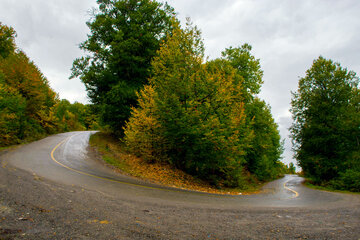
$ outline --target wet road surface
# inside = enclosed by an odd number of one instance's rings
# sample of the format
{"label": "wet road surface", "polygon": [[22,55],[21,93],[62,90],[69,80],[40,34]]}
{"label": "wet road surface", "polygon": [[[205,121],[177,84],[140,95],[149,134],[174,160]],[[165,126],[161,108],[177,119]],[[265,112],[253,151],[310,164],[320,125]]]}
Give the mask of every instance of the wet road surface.
{"label": "wet road surface", "polygon": [[95,132],[72,132],[55,135],[21,147],[4,155],[2,164],[7,164],[27,171],[37,176],[51,180],[61,184],[74,185],[101,193],[108,196],[131,200],[140,200],[144,202],[155,202],[168,205],[174,205],[183,204],[189,206],[213,207],[227,209],[235,209],[245,207],[306,207],[310,208],[323,207],[337,207],[347,204],[358,203],[359,199],[357,196],[315,190],[307,188],[302,185],[303,178],[293,175],[287,175],[281,179],[268,183],[259,194],[234,196],[209,194],[166,187],[147,183],[137,179],[119,174],[106,167],[101,163],[90,153],[88,143],[89,136]]}
{"label": "wet road surface", "polygon": [[226,196],[187,191],[150,184],[117,173],[103,165],[88,148],[88,140],[92,132],[72,132],[51,136],[42,140],[0,153],[0,239],[182,239],[351,239],[360,240],[360,195],[333,193],[308,189],[301,184],[303,179],[292,174],[266,185],[261,193],[253,195]]}

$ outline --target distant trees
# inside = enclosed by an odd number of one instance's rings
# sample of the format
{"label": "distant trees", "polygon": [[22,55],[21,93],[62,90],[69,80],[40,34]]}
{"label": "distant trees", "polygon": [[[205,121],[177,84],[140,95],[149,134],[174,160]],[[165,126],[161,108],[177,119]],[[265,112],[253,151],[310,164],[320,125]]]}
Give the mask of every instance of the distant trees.
{"label": "distant trees", "polygon": [[291,111],[293,116],[294,122],[291,128],[291,134],[298,163],[302,168],[306,176],[310,178],[317,184],[331,185],[336,188],[356,191],[360,191],[360,143],[359,139],[360,133],[360,92],[358,86],[359,80],[354,72],[341,67],[339,63],[335,63],[322,57],[314,60],[312,67],[306,72],[306,76],[299,80],[299,87],[297,92],[293,93]]}
{"label": "distant trees", "polygon": [[288,166],[287,167],[288,172],[287,173],[291,174],[295,174],[296,172],[296,168],[293,162],[290,162]]}
{"label": "distant trees", "polygon": [[[281,150],[280,137],[267,105],[252,95],[260,88],[262,73],[258,62],[250,53],[251,48],[248,44],[240,48],[226,50],[231,57],[204,62],[204,49],[200,32],[197,28],[189,25],[185,30],[176,27],[169,38],[163,44],[152,62],[153,73],[148,85],[139,93],[139,106],[133,109],[133,113],[125,128],[125,141],[131,151],[150,161],[167,161],[179,168],[219,186],[226,186],[246,188],[249,180],[249,172],[254,173],[258,180],[268,180],[277,176],[283,166],[279,161]],[[253,156],[248,152],[253,151]],[[258,129],[264,133],[257,132]],[[249,84],[248,79],[252,80]]]}
{"label": "distant trees", "polygon": [[[84,129],[83,125],[76,118],[85,113],[78,113],[72,112],[74,116],[72,120],[65,120],[66,123],[73,122],[70,128],[65,128],[62,124],[63,119],[55,114],[59,110],[58,108],[61,104],[58,99],[57,95],[50,87],[48,81],[33,62],[22,51],[16,50],[15,39],[16,34],[12,28],[0,23],[0,146],[4,146],[37,139],[45,135],[61,131]],[[78,107],[75,103],[72,107]]]}
{"label": "distant trees", "polygon": [[66,99],[61,99],[63,100],[57,102],[55,106],[54,113],[57,119],[57,128],[61,131],[65,131],[63,132],[77,130],[100,129],[100,126],[98,122],[98,118],[95,113],[92,105],[86,105],[76,102],[72,104]]}
{"label": "distant trees", "polygon": [[150,63],[160,46],[160,43],[165,40],[167,36],[171,31],[173,23],[176,22],[174,10],[168,5],[149,0],[98,0],[99,10],[95,12],[93,17],[87,24],[91,31],[87,40],[83,42],[79,47],[89,54],[74,61],[72,71],[72,77],[79,77],[84,83],[91,101],[96,105],[103,123],[108,125],[117,136],[122,134],[123,128],[130,115],[131,106],[137,106],[137,97],[135,92],[141,89],[143,85],[148,83],[151,71],[151,67]]}

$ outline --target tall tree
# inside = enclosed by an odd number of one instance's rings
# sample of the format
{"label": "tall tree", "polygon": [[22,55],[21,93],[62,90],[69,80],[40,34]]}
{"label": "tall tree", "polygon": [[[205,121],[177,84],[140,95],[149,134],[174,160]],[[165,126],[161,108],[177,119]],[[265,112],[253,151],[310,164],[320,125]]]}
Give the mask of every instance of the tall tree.
{"label": "tall tree", "polygon": [[[297,92],[293,93],[291,110],[294,121],[290,130],[298,163],[302,168],[305,174],[317,183],[327,183],[334,179],[341,178],[347,170],[354,170],[358,172],[360,177],[360,145],[359,141],[360,131],[360,98],[358,85],[359,79],[354,72],[341,67],[339,63],[335,63],[320,56],[318,59],[314,60],[312,67],[306,71],[306,76],[299,80],[299,86]],[[359,178],[355,181],[359,182]]]}
{"label": "tall tree", "polygon": [[280,161],[283,148],[278,128],[271,114],[270,107],[263,101],[259,99],[256,95],[260,93],[262,82],[263,72],[260,65],[260,60],[255,58],[251,52],[252,48],[249,44],[244,44],[240,47],[231,47],[222,52],[222,58],[214,60],[208,63],[210,69],[220,69],[227,74],[231,74],[235,69],[234,84],[241,85],[242,97],[244,101],[244,105],[246,117],[246,124],[253,136],[251,142],[246,150],[245,158],[246,162],[244,165],[246,169],[260,180],[265,181],[273,179],[279,176],[283,167]]}
{"label": "tall tree", "polygon": [[137,149],[139,155],[145,157],[161,154],[163,159],[188,172],[216,184],[223,184],[229,186],[243,186],[246,175],[243,170],[245,150],[251,136],[245,124],[245,116],[241,85],[235,83],[235,70],[227,74],[222,70],[208,69],[207,63],[203,63],[204,55],[204,49],[199,30],[189,25],[185,30],[179,28],[174,30],[171,37],[163,44],[159,51],[159,56],[155,57],[152,64],[154,70],[150,83],[140,94],[140,107],[136,108],[125,129],[125,139],[130,149]]}
{"label": "tall tree", "polygon": [[246,165],[249,172],[254,174],[260,181],[267,181],[278,177],[281,173],[282,164],[280,164],[281,155],[283,151],[283,146],[277,125],[272,116],[270,108],[264,101],[256,97],[252,101],[245,104],[247,119],[247,123],[253,132],[254,137],[251,142],[250,146],[247,150],[246,159]]}
{"label": "tall tree", "polygon": [[0,144],[5,145],[14,144],[27,139],[35,139],[47,133],[55,131],[55,126],[52,109],[57,100],[57,94],[50,88],[47,80],[42,74],[35,64],[28,58],[24,52],[16,49],[15,40],[16,32],[10,27],[0,24],[0,93],[0,119],[1,137],[5,140]]}
{"label": "tall tree", "polygon": [[91,31],[87,40],[80,45],[80,48],[88,54],[84,57],[76,59],[73,64],[71,78],[78,77],[84,82],[90,98],[94,104],[98,105],[102,121],[110,126],[115,133],[121,134],[125,121],[129,119],[131,106],[136,106],[137,102],[136,91],[140,90],[150,76],[151,60],[155,55],[161,43],[171,31],[174,22],[176,22],[174,10],[169,5],[150,0],[98,0],[99,10],[94,12],[93,19],[86,23]]}
{"label": "tall tree", "polygon": [[0,146],[4,146],[34,140],[59,131],[83,130],[88,127],[97,127],[96,119],[91,113],[90,107],[78,103],[70,104],[67,100],[59,101],[56,93],[50,87],[48,81],[35,64],[27,57],[25,53],[17,49],[15,43],[15,39],[16,33],[12,28],[0,23]]}
{"label": "tall tree", "polygon": [[222,56],[232,67],[236,69],[237,77],[238,80],[242,86],[244,98],[246,102],[251,101],[255,95],[260,93],[261,86],[263,83],[262,76],[263,78],[263,72],[260,65],[260,60],[255,58],[251,53],[252,46],[246,43],[239,47],[234,48],[232,47],[226,49],[222,52]]}

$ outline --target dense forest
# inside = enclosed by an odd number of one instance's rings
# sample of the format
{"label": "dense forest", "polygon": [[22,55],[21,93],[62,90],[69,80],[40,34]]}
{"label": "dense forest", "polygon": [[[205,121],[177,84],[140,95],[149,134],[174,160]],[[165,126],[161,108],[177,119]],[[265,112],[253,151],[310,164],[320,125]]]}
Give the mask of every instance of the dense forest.
{"label": "dense forest", "polygon": [[24,52],[18,49],[15,44],[16,33],[14,29],[0,23],[0,146],[6,146],[35,140],[50,134],[67,131],[82,130],[97,128],[97,120],[92,110],[92,106],[79,103],[72,104],[66,100],[59,100],[58,95],[50,87],[48,81],[35,64],[28,58]]}
{"label": "dense forest", "polygon": [[189,22],[185,28],[181,27],[174,10],[169,5],[147,0],[129,1],[110,1],[98,0],[99,8],[88,23],[91,34],[80,46],[86,54],[74,61],[72,77],[80,77],[88,91],[88,95],[98,110],[101,122],[126,144],[129,151],[150,162],[165,162],[218,186],[245,187],[249,182],[268,181],[281,175],[287,168],[279,161],[283,149],[277,125],[274,121],[269,106],[257,96],[261,88],[263,72],[260,65],[260,61],[251,54],[251,46],[247,44],[234,48],[225,49],[221,58],[207,61],[200,31]]}

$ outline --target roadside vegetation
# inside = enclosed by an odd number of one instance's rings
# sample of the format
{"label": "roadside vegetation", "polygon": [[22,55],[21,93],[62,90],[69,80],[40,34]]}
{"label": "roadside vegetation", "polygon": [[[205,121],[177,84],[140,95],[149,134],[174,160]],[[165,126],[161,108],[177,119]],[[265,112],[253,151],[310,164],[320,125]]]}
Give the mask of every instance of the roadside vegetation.
{"label": "roadside vegetation", "polygon": [[97,128],[97,121],[92,111],[91,106],[78,103],[71,104],[68,100],[59,100],[58,96],[50,87],[48,81],[35,64],[28,58],[24,52],[18,49],[15,44],[15,40],[16,34],[13,28],[7,26],[0,23],[0,147],[2,147],[36,140],[51,134],[67,131],[82,130]]}
{"label": "roadside vegetation", "polygon": [[[85,85],[92,104],[88,105],[61,100],[50,87],[48,81],[35,64],[15,44],[16,33],[13,29],[0,23],[0,148],[35,140],[59,132],[95,129],[104,129],[104,133],[95,134],[90,140],[102,155],[105,161],[131,175],[165,184],[219,192],[253,190],[263,183],[280,177],[287,173],[295,173],[295,165],[286,166],[280,161],[283,147],[278,128],[268,104],[258,96],[261,90],[263,74],[259,60],[252,53],[252,46],[246,43],[224,49],[220,58],[210,59],[206,57],[201,31],[188,20],[185,26],[181,26],[174,9],[169,5],[149,0],[98,0],[98,8],[87,24],[90,30],[87,40],[79,45],[85,55],[74,60],[70,78],[79,77]],[[291,108],[294,122],[290,130],[296,159],[309,183],[326,188],[360,192],[360,102],[359,79],[355,73],[330,60],[319,57],[299,82],[298,92],[293,93]]]}
{"label": "roadside vegetation", "polygon": [[90,136],[90,144],[100,156],[104,163],[115,170],[123,174],[141,179],[149,182],[182,189],[217,194],[244,195],[253,194],[259,192],[264,183],[259,181],[253,182],[246,185],[246,189],[242,188],[220,188],[213,185],[206,181],[200,179],[174,167],[170,164],[165,162],[153,162],[151,163],[130,153],[126,148],[125,144],[111,134],[103,132],[99,132]]}
{"label": "roadside vegetation", "polygon": [[297,160],[299,165],[302,169],[306,178],[308,178],[310,183],[330,189],[334,189],[360,192],[360,138],[360,100],[359,79],[354,71],[349,71],[339,64],[325,58],[320,57],[314,61],[312,67],[306,72],[306,76],[300,79],[298,91],[293,93],[292,106],[291,110],[294,120],[291,130],[292,137]]}
{"label": "roadside vegetation", "polygon": [[327,191],[334,192],[350,194],[360,194],[360,191],[352,190],[346,190],[342,189],[342,190],[331,185],[321,185],[313,183],[310,179],[308,179],[303,183],[308,187],[317,190]]}
{"label": "roadside vegetation", "polygon": [[206,60],[200,30],[189,21],[185,27],[181,26],[173,8],[166,4],[145,0],[131,1],[127,0],[115,1],[98,0],[99,8],[88,23],[91,33],[80,46],[86,54],[74,61],[72,77],[78,77],[84,82],[91,100],[97,108],[101,122],[117,138],[121,140],[129,153],[150,164],[164,164],[207,182],[218,188],[235,188],[246,189],[254,183],[269,181],[281,176],[289,170],[280,160],[283,149],[277,125],[271,114],[270,107],[257,96],[261,89],[263,72],[260,65],[260,61],[251,54],[251,46],[245,43],[239,47],[230,47],[224,50],[220,59]]}

